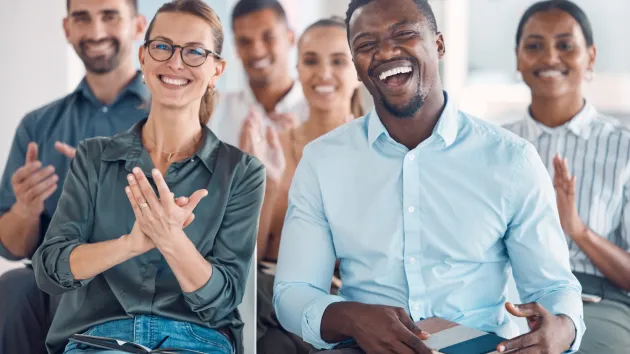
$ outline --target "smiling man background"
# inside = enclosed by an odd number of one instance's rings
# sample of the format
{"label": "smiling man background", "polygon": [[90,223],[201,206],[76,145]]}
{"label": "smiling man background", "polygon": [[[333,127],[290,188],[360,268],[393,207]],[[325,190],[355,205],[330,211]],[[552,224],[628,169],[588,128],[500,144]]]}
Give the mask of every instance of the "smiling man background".
{"label": "smiling man background", "polygon": [[[140,108],[148,99],[148,93],[133,63],[133,41],[141,38],[146,26],[146,19],[137,13],[137,0],[67,0],[68,16],[62,21],[66,36],[85,66],[86,75],[75,91],[26,115],[17,128],[0,186],[0,257],[13,260],[31,257],[43,239],[58,202],[74,148],[81,140],[96,136],[109,136],[125,130],[148,114]],[[29,266],[7,272],[0,277],[0,353],[45,353],[45,339],[59,300],[42,292],[37,286],[32,268]]]}
{"label": "smiling man background", "polygon": [[[499,351],[527,347],[527,353],[559,353],[578,349],[584,328],[579,284],[570,270],[567,245],[558,219],[553,186],[533,145],[511,133],[458,111],[442,87],[437,66],[447,47],[427,0],[351,0],[346,17],[349,41],[357,73],[374,99],[375,111],[334,131],[307,146],[292,182],[275,283],[274,304],[281,324],[318,348],[329,349],[352,338],[356,344],[352,352],[389,353],[429,353],[420,339],[426,336],[413,322],[436,316],[511,339],[519,332],[510,315],[528,318],[532,332],[499,345]],[[511,267],[524,305],[506,304],[508,275]],[[336,258],[341,260],[340,269],[343,285],[337,297],[328,292]]]}

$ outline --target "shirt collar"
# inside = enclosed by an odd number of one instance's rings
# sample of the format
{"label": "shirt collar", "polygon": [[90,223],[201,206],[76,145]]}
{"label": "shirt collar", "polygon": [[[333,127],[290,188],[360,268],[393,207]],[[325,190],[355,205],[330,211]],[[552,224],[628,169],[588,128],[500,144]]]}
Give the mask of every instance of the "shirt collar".
{"label": "shirt collar", "polygon": [[[304,96],[301,84],[298,80],[294,80],[291,88],[287,94],[281,98],[281,99],[277,104],[275,110],[279,112],[285,112],[289,111],[297,104],[304,100]],[[244,102],[251,106],[253,104],[260,105],[256,98],[250,85],[246,85],[243,92],[244,96]]]}
{"label": "shirt collar", "polygon": [[[126,161],[126,166],[131,166],[138,160],[144,149],[142,145],[141,138],[142,126],[147,122],[147,117],[135,124],[128,130],[113,136],[109,142],[105,147],[101,156],[101,160],[106,161]],[[210,172],[213,172],[217,156],[218,156],[220,141],[212,131],[206,125],[202,125],[203,135],[202,142],[194,156],[198,157]]]}
{"label": "shirt collar", "polygon": [[[432,134],[439,136],[447,147],[451,145],[456,139],[459,128],[459,113],[454,104],[450,102],[447,92],[443,90],[445,101],[445,105]],[[368,141],[371,146],[382,134],[389,135],[374,108],[367,117],[368,121]]]}
{"label": "shirt collar", "polygon": [[[142,75],[140,71],[137,71],[135,76],[123,90],[119,93],[114,102],[116,102],[124,97],[128,94],[134,95],[144,101],[150,101],[150,93],[145,85],[142,81]],[[80,94],[87,99],[95,103],[95,104],[102,105],[93,93],[89,86],[85,77],[84,77],[77,87],[74,92]]]}
{"label": "shirt collar", "polygon": [[598,113],[594,106],[587,102],[586,101],[582,110],[569,121],[562,125],[554,128],[548,127],[537,121],[533,118],[529,109],[527,110],[525,119],[526,129],[526,138],[531,142],[536,140],[543,134],[553,134],[559,132],[570,131],[577,136],[585,140],[589,139],[592,129],[591,122],[594,120]]}

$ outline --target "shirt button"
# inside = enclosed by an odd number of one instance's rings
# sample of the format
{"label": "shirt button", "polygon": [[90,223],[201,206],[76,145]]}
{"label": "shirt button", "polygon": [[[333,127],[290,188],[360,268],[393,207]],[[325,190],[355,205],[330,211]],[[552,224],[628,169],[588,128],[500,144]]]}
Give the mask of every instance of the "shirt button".
{"label": "shirt button", "polygon": [[412,308],[413,311],[418,311],[420,307],[419,304],[415,303],[413,303],[411,308]]}
{"label": "shirt button", "polygon": [[409,214],[410,213],[413,213],[415,210],[416,209],[412,206],[411,205],[408,209]]}
{"label": "shirt button", "polygon": [[412,154],[408,156],[409,161],[410,160],[414,160],[415,159],[415,155]]}
{"label": "shirt button", "polygon": [[109,112],[108,111],[108,107],[107,106],[103,106],[102,108],[102,112],[105,113]]}
{"label": "shirt button", "polygon": [[409,263],[411,264],[415,264],[416,260],[415,257],[410,257],[409,259]]}

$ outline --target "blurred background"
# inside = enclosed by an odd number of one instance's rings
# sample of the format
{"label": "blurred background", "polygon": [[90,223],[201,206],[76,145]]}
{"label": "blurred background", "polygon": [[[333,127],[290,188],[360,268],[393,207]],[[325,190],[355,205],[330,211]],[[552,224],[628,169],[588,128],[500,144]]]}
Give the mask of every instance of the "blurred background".
{"label": "blurred background", "polygon": [[[442,78],[451,98],[457,102],[461,110],[498,124],[518,119],[524,114],[529,101],[529,90],[517,77],[514,51],[516,27],[521,13],[535,0],[432,0],[432,4],[441,30],[445,37],[447,52],[441,66]],[[73,90],[84,75],[83,66],[64,36],[61,22],[66,13],[66,2],[61,0],[30,0],[10,1],[0,1],[0,41],[5,47],[0,68],[0,106],[2,110],[0,127],[0,173],[3,168],[16,127],[26,113]],[[630,0],[575,0],[586,12],[593,24],[598,54],[594,80],[589,83],[586,96],[601,111],[630,123],[630,43],[625,37],[630,31],[630,22],[626,19],[630,11]],[[349,0],[283,0],[291,25],[299,35],[304,28],[317,19],[333,15],[344,16]],[[224,54],[229,66],[218,84],[219,90],[237,90],[246,84],[244,73],[234,52],[229,15],[236,0],[206,0],[222,18],[226,36]],[[150,20],[163,0],[139,0],[140,12]],[[253,312],[254,292],[249,290],[243,310]],[[0,273],[21,264],[0,260]],[[247,336],[253,336],[253,328],[249,327]],[[294,52],[292,68],[297,59]],[[371,102],[368,95],[363,102]]]}

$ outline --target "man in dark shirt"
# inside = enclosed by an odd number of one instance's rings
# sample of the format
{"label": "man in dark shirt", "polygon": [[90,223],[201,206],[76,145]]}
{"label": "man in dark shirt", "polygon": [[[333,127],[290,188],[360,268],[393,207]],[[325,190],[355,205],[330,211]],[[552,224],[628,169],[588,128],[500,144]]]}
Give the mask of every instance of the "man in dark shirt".
{"label": "man in dark shirt", "polygon": [[[97,136],[109,136],[125,130],[147,115],[145,108],[149,96],[133,63],[133,42],[140,39],[146,27],[146,19],[137,13],[137,0],[110,0],[104,1],[68,0],[68,14],[63,23],[67,39],[83,62],[86,70],[85,78],[72,93],[26,115],[17,129],[0,185],[0,256],[11,261],[31,257],[43,239],[56,208],[70,160],[78,143],[87,138]],[[2,274],[0,278],[0,353],[43,353],[45,340],[58,300],[38,290],[32,268],[28,266]]]}

